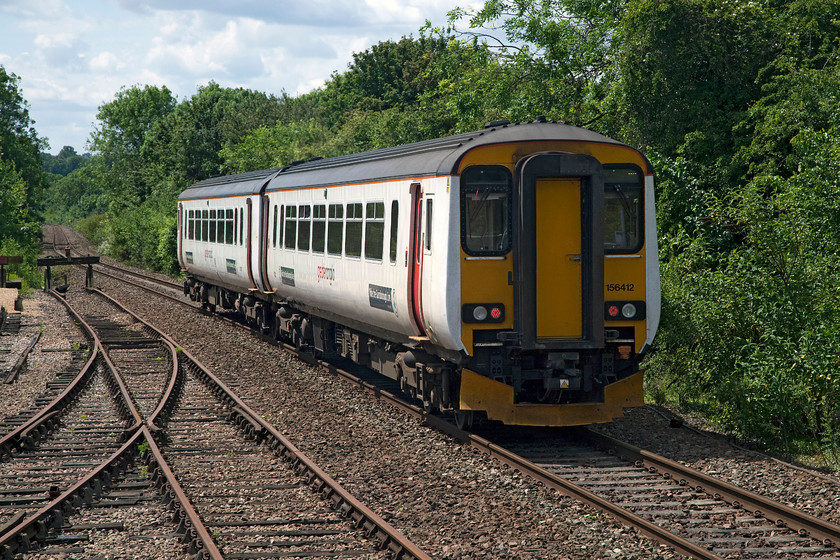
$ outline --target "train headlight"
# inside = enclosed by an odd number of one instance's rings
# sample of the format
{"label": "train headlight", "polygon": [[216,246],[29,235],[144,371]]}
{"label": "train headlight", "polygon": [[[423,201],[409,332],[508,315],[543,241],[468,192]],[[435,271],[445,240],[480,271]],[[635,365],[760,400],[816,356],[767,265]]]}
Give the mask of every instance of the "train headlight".
{"label": "train headlight", "polygon": [[606,301],[604,309],[604,317],[607,321],[630,320],[642,320],[646,318],[646,306],[644,301]]}
{"label": "train headlight", "polygon": [[505,321],[505,309],[503,304],[499,303],[479,303],[477,304],[464,304],[462,307],[462,321],[465,323],[500,323]]}
{"label": "train headlight", "polygon": [[486,307],[480,305],[475,307],[472,314],[474,319],[478,322],[482,322],[487,319],[488,313]]}

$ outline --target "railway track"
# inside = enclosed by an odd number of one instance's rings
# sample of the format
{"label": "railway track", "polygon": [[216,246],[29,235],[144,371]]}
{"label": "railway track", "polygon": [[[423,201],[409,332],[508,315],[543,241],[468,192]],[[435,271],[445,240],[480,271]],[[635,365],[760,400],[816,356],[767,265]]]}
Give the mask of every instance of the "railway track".
{"label": "railway track", "polygon": [[[458,430],[444,419],[431,416],[402,398],[393,397],[393,402],[430,425],[463,441],[549,487],[591,504],[686,555],[701,558],[823,558],[840,556],[840,534],[836,525],[797,512],[748,492],[744,492],[697,472],[688,473],[651,454],[602,440],[597,444],[590,441],[596,436],[586,435],[587,442],[553,439],[551,444],[533,447],[523,443],[524,437],[520,431],[514,444],[505,434],[481,437]],[[388,389],[373,385],[372,378],[362,379],[334,365],[324,364],[330,370],[371,391],[382,399],[392,399]],[[612,451],[598,451],[597,446],[611,446]],[[545,440],[546,432],[541,431],[537,438]]]}
{"label": "railway track", "polygon": [[[67,522],[84,503],[86,510],[147,502],[153,489],[176,514],[167,535],[187,544],[186,556],[201,558],[334,555],[381,557],[384,551],[402,559],[429,557],[336,483],[195,360],[164,335],[126,310],[103,312],[101,298],[118,303],[104,294],[68,291],[67,299],[88,309],[86,318],[76,314],[77,320],[90,330],[94,352],[71,386],[51,402],[51,408],[35,412],[0,440],[4,460],[0,465],[0,476],[19,481],[6,487],[0,509],[9,513],[0,520],[0,558],[14,558],[17,554],[41,547],[50,555],[67,542],[90,542],[103,523]],[[131,541],[150,542],[156,539],[135,526]],[[156,557],[157,551],[133,551],[132,556]],[[71,532],[87,526],[94,528],[82,537]],[[267,507],[282,517],[264,516]]]}

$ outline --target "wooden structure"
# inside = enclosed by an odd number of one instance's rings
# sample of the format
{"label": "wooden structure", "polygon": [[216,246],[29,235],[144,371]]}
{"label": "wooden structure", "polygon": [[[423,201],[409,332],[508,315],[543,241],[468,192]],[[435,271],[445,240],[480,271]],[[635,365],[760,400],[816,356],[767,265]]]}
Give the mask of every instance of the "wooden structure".
{"label": "wooden structure", "polygon": [[45,273],[44,290],[48,292],[52,289],[52,274],[51,269],[53,266],[66,265],[80,265],[87,264],[86,281],[86,288],[93,288],[93,271],[92,264],[99,264],[100,256],[89,256],[75,257],[65,256],[63,257],[46,257],[37,259],[37,265],[46,267]]}
{"label": "wooden structure", "polygon": [[23,262],[22,256],[0,256],[0,288],[6,288],[6,276],[5,265],[10,264],[19,264]]}

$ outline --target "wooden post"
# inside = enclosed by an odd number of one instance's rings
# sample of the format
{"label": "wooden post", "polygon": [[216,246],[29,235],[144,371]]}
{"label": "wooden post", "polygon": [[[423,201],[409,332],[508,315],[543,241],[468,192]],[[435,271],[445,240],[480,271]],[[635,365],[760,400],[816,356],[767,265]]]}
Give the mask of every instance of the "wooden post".
{"label": "wooden post", "polygon": [[0,256],[0,288],[6,288],[6,277],[5,264],[19,264],[23,262],[23,256]]}

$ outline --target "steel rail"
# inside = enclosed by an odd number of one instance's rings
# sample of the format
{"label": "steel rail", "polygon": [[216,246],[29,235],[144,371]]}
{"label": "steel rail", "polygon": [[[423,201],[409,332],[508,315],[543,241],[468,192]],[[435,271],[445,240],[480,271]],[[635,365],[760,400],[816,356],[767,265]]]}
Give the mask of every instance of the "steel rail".
{"label": "steel rail", "polygon": [[148,445],[143,458],[149,468],[149,473],[156,487],[161,491],[163,495],[176,501],[180,507],[180,516],[179,531],[184,531],[184,540],[189,539],[191,543],[190,553],[198,553],[202,559],[215,560],[223,560],[223,556],[201,520],[198,514],[166,461],[151,432],[148,425],[143,425],[139,432],[144,435]]}
{"label": "steel rail", "polygon": [[76,483],[40,509],[15,525],[8,526],[6,532],[0,535],[0,560],[11,560],[20,553],[29,551],[31,540],[44,538],[49,529],[59,529],[66,517],[72,514],[73,509],[101,495],[103,487],[108,487],[115,476],[125,469],[129,456],[137,451],[137,441],[144,435],[137,429],[120,448]]}
{"label": "steel rail", "polygon": [[[378,515],[353,496],[295,446],[273,426],[262,418],[243,401],[220,379],[207,369],[191,354],[166,334],[149,325],[184,356],[198,375],[207,383],[216,387],[217,396],[231,407],[233,419],[248,434],[258,440],[272,440],[267,444],[274,450],[296,465],[300,473],[307,473],[308,482],[346,516],[352,518],[357,528],[364,528],[368,535],[376,540],[383,549],[388,549],[399,558],[421,560],[432,560],[426,553]],[[118,302],[100,290],[93,290],[118,305]],[[153,429],[157,429],[148,419],[146,425]]]}
{"label": "steel rail", "polygon": [[[33,437],[46,435],[58,418],[57,412],[62,410],[75,400],[79,393],[95,370],[95,365],[99,358],[95,343],[89,357],[77,376],[69,383],[65,389],[31,418],[7,434],[0,438],[0,456],[8,454],[14,449],[26,444],[33,444]],[[96,341],[95,335],[90,326],[81,319],[58,292],[51,291],[52,295],[64,303],[70,312],[80,323],[88,334],[90,341]]]}
{"label": "steel rail", "polygon": [[176,401],[178,393],[184,382],[184,377],[181,373],[179,354],[179,349],[169,337],[150,323],[143,319],[106,293],[98,289],[88,289],[88,291],[99,295],[107,300],[150,330],[155,336],[170,352],[172,367],[171,375],[160,401],[155,409],[144,422],[153,431],[160,428],[155,423],[160,417],[170,412]]}
{"label": "steel rail", "polygon": [[7,384],[14,383],[27,360],[29,355],[35,347],[41,336],[40,332],[33,336],[32,338],[17,361],[7,373],[4,383]]}
{"label": "steel rail", "polygon": [[317,490],[347,517],[352,518],[357,528],[364,528],[368,535],[376,540],[383,549],[387,548],[400,559],[431,560],[430,556],[369,508],[359,501],[328,474],[319,467],[275,428],[265,420],[229,389],[224,382],[208,370],[186,350],[182,350],[199,376],[218,388],[220,398],[230,406],[240,425],[254,437],[270,440],[268,445],[287,460],[295,464],[299,473],[306,474],[309,484]]}
{"label": "steel rail", "polygon": [[734,507],[751,511],[781,526],[795,530],[801,535],[819,540],[826,546],[840,546],[840,526],[797,510],[785,505],[715,478],[671,460],[654,454],[592,430],[587,430],[585,436],[601,447],[614,450],[616,454],[663,476],[689,486],[698,492],[704,492],[729,503]]}

